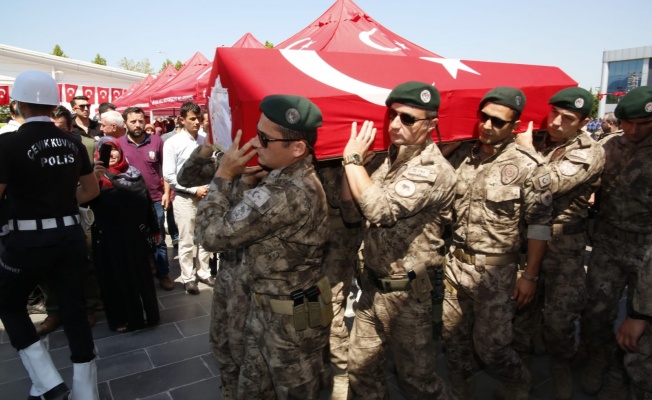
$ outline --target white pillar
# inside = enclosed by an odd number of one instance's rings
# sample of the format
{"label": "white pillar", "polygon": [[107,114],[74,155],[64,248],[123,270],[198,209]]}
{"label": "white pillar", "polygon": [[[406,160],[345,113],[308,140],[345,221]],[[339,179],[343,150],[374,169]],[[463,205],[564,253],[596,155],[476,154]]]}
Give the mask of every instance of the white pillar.
{"label": "white pillar", "polygon": [[601,84],[599,92],[604,95],[599,101],[598,110],[598,118],[603,118],[605,114],[605,110],[606,106],[608,89],[609,63],[604,61],[603,60],[603,64],[601,80]]}

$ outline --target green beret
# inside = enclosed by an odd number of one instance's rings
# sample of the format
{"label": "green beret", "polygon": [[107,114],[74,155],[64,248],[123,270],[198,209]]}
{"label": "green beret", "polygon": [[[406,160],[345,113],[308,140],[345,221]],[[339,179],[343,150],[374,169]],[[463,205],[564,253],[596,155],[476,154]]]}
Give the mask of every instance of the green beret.
{"label": "green beret", "polygon": [[293,95],[271,95],[265,97],[260,104],[260,109],[263,114],[273,122],[279,125],[297,132],[308,133],[315,133],[318,127],[322,126],[322,114],[319,108],[307,98]]}
{"label": "green beret", "polygon": [[418,108],[437,112],[440,104],[440,95],[438,90],[433,86],[422,82],[410,81],[396,86],[390,93],[385,103],[388,107],[392,104],[396,102]]}
{"label": "green beret", "polygon": [[503,86],[501,87],[496,87],[485,94],[480,103],[479,110],[483,107],[486,102],[490,102],[507,107],[518,112],[520,114],[525,106],[526,102],[526,98],[523,92],[519,89]]}
{"label": "green beret", "polygon": [[614,112],[617,118],[621,120],[629,120],[648,117],[652,116],[652,86],[641,86],[630,91],[621,98]]}
{"label": "green beret", "polygon": [[579,87],[569,87],[561,90],[551,97],[548,103],[563,109],[586,115],[590,113],[594,103],[594,97],[591,93],[584,89]]}

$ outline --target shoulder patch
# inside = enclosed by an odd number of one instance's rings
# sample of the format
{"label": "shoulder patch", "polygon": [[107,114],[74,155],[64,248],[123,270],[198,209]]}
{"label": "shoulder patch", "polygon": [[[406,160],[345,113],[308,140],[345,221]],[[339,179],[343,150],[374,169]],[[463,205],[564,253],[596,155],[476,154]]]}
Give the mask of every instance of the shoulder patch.
{"label": "shoulder patch", "polygon": [[394,187],[397,194],[402,197],[411,197],[416,191],[416,187],[415,183],[407,179],[403,179],[396,183]]}
{"label": "shoulder patch", "polygon": [[549,187],[552,182],[550,173],[546,173],[533,178],[532,179],[534,185],[537,190],[543,190]]}
{"label": "shoulder patch", "polygon": [[511,164],[504,166],[501,171],[501,182],[503,185],[507,185],[512,183],[513,182],[517,179],[519,170],[517,166],[512,164]]}
{"label": "shoulder patch", "polygon": [[251,214],[252,208],[247,204],[243,201],[240,201],[231,211],[229,215],[229,219],[233,222],[237,222],[241,221],[245,219]]}
{"label": "shoulder patch", "polygon": [[244,192],[244,201],[257,210],[261,213],[265,213],[272,205],[270,200],[271,198],[271,193],[268,188],[264,187],[257,187],[253,189]]}
{"label": "shoulder patch", "polygon": [[572,156],[585,160],[588,158],[588,151],[585,149],[575,149],[570,152],[570,155],[572,155]]}
{"label": "shoulder patch", "polygon": [[564,175],[569,176],[575,175],[582,167],[580,164],[576,164],[571,161],[567,160],[565,160],[560,163],[559,167],[559,171]]}
{"label": "shoulder patch", "polygon": [[550,190],[546,190],[542,195],[541,193],[540,199],[541,203],[545,205],[546,206],[550,206],[553,202],[553,196],[551,191]]}

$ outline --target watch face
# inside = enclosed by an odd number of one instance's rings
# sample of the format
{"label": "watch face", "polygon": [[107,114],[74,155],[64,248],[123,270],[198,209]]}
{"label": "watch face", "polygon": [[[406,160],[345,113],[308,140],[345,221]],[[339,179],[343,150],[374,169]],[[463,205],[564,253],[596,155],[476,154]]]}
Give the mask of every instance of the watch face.
{"label": "watch face", "polygon": [[353,154],[351,157],[352,162],[356,164],[361,164],[363,160],[362,159],[361,155],[357,154]]}

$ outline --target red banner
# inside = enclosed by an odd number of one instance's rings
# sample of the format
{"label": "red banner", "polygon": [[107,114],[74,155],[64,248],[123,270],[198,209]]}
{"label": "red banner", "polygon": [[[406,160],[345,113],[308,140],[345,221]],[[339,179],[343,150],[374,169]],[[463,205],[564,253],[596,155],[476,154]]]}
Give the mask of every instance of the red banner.
{"label": "red banner", "polygon": [[0,86],[0,106],[5,106],[10,104],[9,95],[9,87],[7,86]]}
{"label": "red banner", "polygon": [[59,100],[60,104],[62,101],[62,94],[63,84],[57,84],[58,88]]}
{"label": "red banner", "polygon": [[82,86],[82,94],[87,97],[88,97],[90,105],[91,104],[96,104],[95,99],[95,97],[96,87]]}
{"label": "red banner", "polygon": [[78,86],[79,85],[64,84],[65,96],[65,101],[67,102],[71,102],[71,101],[75,96]]}
{"label": "red banner", "polygon": [[108,88],[101,87],[97,87],[98,103],[100,104],[111,101],[109,99],[110,89]]}

